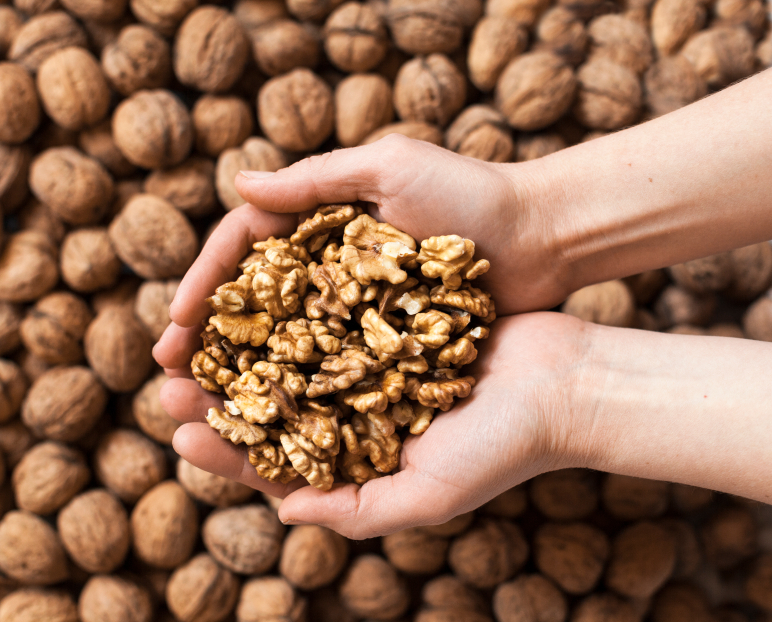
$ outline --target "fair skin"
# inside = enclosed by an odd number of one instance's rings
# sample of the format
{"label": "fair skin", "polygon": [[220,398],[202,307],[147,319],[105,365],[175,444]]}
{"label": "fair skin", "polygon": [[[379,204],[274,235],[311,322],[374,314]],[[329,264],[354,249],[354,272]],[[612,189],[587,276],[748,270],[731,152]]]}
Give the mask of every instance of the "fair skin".
{"label": "fair skin", "polygon": [[[274,175],[248,173],[237,178],[237,188],[248,203],[225,217],[182,282],[170,311],[173,322],[155,349],[155,357],[173,379],[162,389],[162,403],[170,414],[184,423],[175,434],[174,448],[191,463],[284,499],[278,514],[285,523],[321,523],[351,538],[371,537],[422,524],[437,524],[476,507],[505,490],[540,473],[565,467],[582,467],[700,486],[772,503],[772,482],[761,465],[772,465],[772,425],[766,409],[772,345],[738,339],[669,335],[595,326],[561,314],[528,312],[552,307],[582,286],[676,263],[772,238],[772,183],[767,104],[772,96],[772,72],[768,71],[668,116],[528,163],[496,165],[465,158],[429,145],[393,136],[369,146],[338,151],[302,161]],[[359,201],[371,202],[373,214],[420,239],[455,232],[476,241],[479,254],[490,259],[494,268],[479,281],[495,297],[500,317],[472,372],[480,380],[471,396],[435,420],[426,433],[405,442],[398,473],[359,486],[342,483],[326,494],[297,482],[285,487],[259,479],[242,449],[225,441],[203,421],[206,410],[222,400],[200,389],[189,373],[190,356],[200,345],[201,321],[210,315],[204,299],[236,273],[235,266],[253,242],[271,235],[288,235],[317,204]]]}

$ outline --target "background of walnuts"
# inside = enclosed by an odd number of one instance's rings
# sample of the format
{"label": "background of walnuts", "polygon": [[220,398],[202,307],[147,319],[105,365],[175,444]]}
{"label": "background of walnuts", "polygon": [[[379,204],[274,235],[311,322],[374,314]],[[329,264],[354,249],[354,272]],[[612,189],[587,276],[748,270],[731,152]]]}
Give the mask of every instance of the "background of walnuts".
{"label": "background of walnuts", "polygon": [[[224,211],[241,204],[231,182],[238,169],[275,170],[309,153],[370,142],[394,130],[472,156],[499,162],[529,160],[682,106],[770,64],[769,4],[758,0],[375,0],[246,0],[205,4],[189,0],[0,0],[0,535],[0,622],[71,622],[379,620],[538,622],[653,621],[753,622],[772,619],[772,520],[768,506],[678,485],[575,470],[545,474],[444,525],[413,529],[365,542],[350,542],[320,527],[283,528],[272,503],[243,486],[205,473],[175,456],[169,445],[177,424],[161,410],[157,395],[166,378],[153,364],[150,349],[169,322],[166,309],[203,239]],[[684,333],[728,335],[772,341],[772,247],[763,244],[581,290],[564,303],[564,311],[599,323]]]}

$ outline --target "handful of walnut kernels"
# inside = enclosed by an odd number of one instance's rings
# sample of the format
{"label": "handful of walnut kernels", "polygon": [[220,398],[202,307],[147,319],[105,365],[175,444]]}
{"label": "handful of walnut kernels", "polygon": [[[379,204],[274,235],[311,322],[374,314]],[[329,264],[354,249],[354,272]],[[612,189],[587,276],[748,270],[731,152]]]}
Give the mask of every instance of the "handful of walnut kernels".
{"label": "handful of walnut kernels", "polygon": [[214,311],[202,334],[204,349],[193,355],[193,375],[206,390],[226,393],[225,411],[211,407],[206,420],[228,441],[247,444],[249,459],[263,479],[287,484],[301,474],[314,487],[329,491],[337,468],[344,480],[362,484],[396,469],[405,435],[425,432],[436,410],[449,411],[455,399],[468,396],[475,381],[460,370],[478,357],[474,342],[487,337],[496,312],[489,294],[472,286],[471,281],[489,269],[488,260],[474,260],[475,243],[455,235],[424,239],[418,252],[415,240],[387,223],[379,223],[353,205],[328,205],[301,224],[289,240],[273,238],[254,244],[254,251],[241,262],[242,276],[221,286],[208,301]]}

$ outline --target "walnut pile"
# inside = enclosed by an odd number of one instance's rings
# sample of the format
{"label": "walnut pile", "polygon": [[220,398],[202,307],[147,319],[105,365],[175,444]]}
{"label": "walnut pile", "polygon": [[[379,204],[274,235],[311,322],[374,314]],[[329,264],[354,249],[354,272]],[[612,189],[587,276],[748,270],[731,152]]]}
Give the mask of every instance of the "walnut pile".
{"label": "walnut pile", "polygon": [[387,223],[379,223],[354,205],[328,205],[319,208],[290,238],[260,241],[240,265],[242,274],[234,281],[220,286],[208,301],[213,311],[202,333],[203,347],[192,359],[193,374],[204,389],[227,395],[223,410],[211,407],[206,420],[225,439],[248,446],[249,459],[260,476],[272,482],[288,483],[300,475],[321,491],[332,487],[336,470],[345,481],[361,484],[395,470],[404,438],[426,431],[436,411],[448,411],[457,400],[468,396],[476,380],[461,370],[477,358],[476,340],[487,338],[496,312],[490,294],[474,286],[472,281],[491,267],[487,260],[474,260],[475,243],[456,235],[431,237],[420,243]]}

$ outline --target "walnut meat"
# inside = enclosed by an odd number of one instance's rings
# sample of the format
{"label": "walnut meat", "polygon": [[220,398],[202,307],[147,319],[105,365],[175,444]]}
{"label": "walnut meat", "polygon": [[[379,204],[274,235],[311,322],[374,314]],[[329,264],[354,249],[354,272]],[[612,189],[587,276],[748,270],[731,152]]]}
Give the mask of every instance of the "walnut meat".
{"label": "walnut meat", "polygon": [[669,483],[615,474],[610,474],[605,477],[602,489],[602,498],[604,507],[608,513],[619,519],[628,521],[661,516],[668,509]]}
{"label": "walnut meat", "polygon": [[333,64],[343,71],[352,73],[369,71],[375,67],[384,59],[388,46],[388,37],[381,17],[372,5],[355,2],[347,2],[334,10],[326,21],[324,29],[324,45],[327,56]]}
{"label": "walnut meat", "polygon": [[231,210],[244,204],[244,201],[235,189],[234,181],[237,174],[242,170],[274,172],[288,165],[285,155],[277,147],[267,140],[259,137],[251,137],[246,140],[240,148],[231,148],[224,150],[218,159],[215,175],[215,181],[218,197],[227,210]]}
{"label": "walnut meat", "polygon": [[340,586],[340,597],[345,607],[357,616],[386,620],[398,619],[408,609],[409,597],[406,586],[393,567],[384,559],[376,555],[362,555],[352,562]]}
{"label": "walnut meat", "polygon": [[279,573],[295,587],[305,590],[314,590],[333,582],[342,571],[348,557],[348,544],[345,538],[326,528],[314,525],[300,525],[292,528],[283,543],[279,565]]}
{"label": "walnut meat", "polygon": [[0,359],[0,424],[9,420],[17,414],[27,391],[28,384],[23,372],[18,365],[10,361],[4,359]]}
{"label": "walnut meat", "polygon": [[312,69],[317,65],[319,56],[319,42],[311,29],[293,20],[287,19],[277,19],[264,24],[250,32],[254,58],[260,70],[270,76],[276,76],[300,67]]}
{"label": "walnut meat", "polygon": [[428,56],[416,58],[405,63],[400,69],[394,85],[394,105],[401,119],[416,122],[435,123],[445,127],[462,107],[466,98],[466,85],[464,77],[449,58],[441,54],[432,54]]}
{"label": "walnut meat", "polygon": [[261,577],[251,579],[244,584],[236,610],[236,622],[270,622],[277,619],[288,622],[301,622],[306,619],[306,600],[296,592],[287,581],[279,577]]}
{"label": "walnut meat", "polygon": [[151,28],[142,25],[132,24],[122,29],[117,39],[103,48],[101,61],[103,71],[113,88],[123,95],[128,96],[142,89],[155,89],[167,86],[171,73],[171,54],[169,45],[164,38]]}
{"label": "walnut meat", "polygon": [[30,310],[20,326],[21,338],[26,348],[34,355],[53,365],[60,364],[74,364],[83,359],[82,340],[89,323],[93,318],[93,314],[83,299],[68,292],[55,292],[40,299]]}
{"label": "walnut meat", "polygon": [[127,503],[133,503],[162,480],[166,473],[166,460],[163,452],[159,446],[139,432],[127,429],[114,429],[107,433],[100,441],[95,451],[93,460],[95,475],[100,482]]}
{"label": "walnut meat", "polygon": [[514,145],[511,133],[502,114],[489,106],[481,105],[475,105],[467,108],[458,116],[448,129],[445,136],[445,144],[447,148],[460,154],[486,161],[495,162],[511,162],[514,151]]}
{"label": "walnut meat", "polygon": [[339,83],[335,91],[336,134],[338,141],[343,147],[352,147],[361,143],[363,139],[379,128],[391,122],[393,118],[392,88],[386,79],[376,74],[359,74],[350,76]]}
{"label": "walnut meat", "polygon": [[577,73],[578,84],[577,99],[573,109],[574,115],[580,123],[591,129],[606,130],[618,129],[634,122],[639,114],[642,103],[642,89],[637,75],[631,70],[602,57],[593,59],[581,66]]}
{"label": "walnut meat", "polygon": [[247,102],[240,98],[231,96],[204,95],[196,101],[191,114],[195,133],[197,150],[210,157],[217,157],[224,151],[242,144],[253,133],[253,115]]}
{"label": "walnut meat", "polygon": [[77,607],[69,594],[63,591],[34,588],[22,588],[14,591],[0,601],[0,622],[40,622],[44,620],[48,622],[80,622]]}
{"label": "walnut meat", "polygon": [[552,524],[543,525],[536,533],[534,540],[534,554],[537,568],[545,575],[554,581],[561,588],[570,594],[583,594],[592,590],[599,580],[609,553],[609,544],[607,536],[597,528],[582,523]]}
{"label": "walnut meat", "polygon": [[299,68],[285,75],[273,78],[266,83],[260,90],[258,98],[258,116],[261,127],[269,139],[281,148],[291,151],[310,151],[320,146],[332,133],[334,124],[334,110],[333,95],[328,85],[309,69]]}
{"label": "walnut meat", "polygon": [[113,575],[95,575],[88,580],[83,588],[79,599],[78,608],[82,622],[148,622],[152,621],[153,605],[148,590],[125,578]]}
{"label": "walnut meat", "polygon": [[635,320],[635,301],[630,290],[623,281],[611,281],[588,286],[570,295],[563,305],[561,310],[565,313],[593,323],[610,326],[631,327]]}
{"label": "walnut meat", "polygon": [[62,244],[61,253],[61,264],[62,277],[66,284],[77,292],[87,293],[110,287],[116,283],[120,271],[121,263],[113,248],[108,235],[107,229],[99,227],[78,229],[67,234]]}
{"label": "walnut meat", "polygon": [[674,571],[676,560],[676,548],[673,534],[664,527],[651,522],[641,522],[628,527],[618,534],[612,544],[611,555],[606,573],[606,584],[620,594],[634,598],[646,598],[654,594],[670,577]]}
{"label": "walnut meat", "polygon": [[650,112],[656,116],[666,114],[700,99],[707,94],[707,84],[690,62],[682,55],[661,57],[653,63],[644,76],[644,100]]}
{"label": "walnut meat", "polygon": [[66,13],[61,11],[52,11],[35,16],[28,20],[19,30],[8,52],[8,59],[18,63],[33,75],[38,69],[44,60],[57,51],[71,46],[86,47],[87,43],[86,33],[80,25]]}
{"label": "walnut meat", "polygon": [[651,19],[651,34],[654,45],[662,56],[668,56],[677,51],[687,40],[692,35],[703,28],[706,18],[706,3],[701,0],[657,0],[652,8]]}
{"label": "walnut meat", "polygon": [[201,553],[174,571],[166,587],[166,603],[178,622],[217,622],[227,617],[234,607],[239,593],[239,584],[237,579],[229,570],[222,568],[209,554]]}
{"label": "walnut meat", "polygon": [[410,528],[385,536],[382,541],[384,553],[391,564],[399,570],[407,574],[436,574],[445,564],[449,543],[446,538],[436,536],[420,528]]}
{"label": "walnut meat", "polygon": [[173,35],[179,24],[198,4],[198,0],[130,0],[130,9],[139,21],[151,27],[163,35],[168,36]]}
{"label": "walnut meat", "polygon": [[9,577],[28,585],[50,585],[64,580],[68,577],[67,558],[56,531],[42,519],[35,515],[24,511],[14,510],[7,513],[0,522],[0,569]]}
{"label": "walnut meat", "polygon": [[130,536],[128,515],[121,502],[109,492],[103,489],[94,489],[75,497],[58,513],[57,526],[63,545],[72,560],[80,567],[90,573],[109,573],[121,565],[128,552]]}
{"label": "walnut meat", "polygon": [[34,82],[28,72],[20,65],[8,62],[0,62],[0,118],[0,142],[11,143],[20,143],[28,139],[37,128],[40,121],[40,105]]}
{"label": "walnut meat", "polygon": [[478,22],[473,32],[468,51],[467,62],[469,77],[475,86],[485,92],[493,90],[500,76],[507,64],[524,51],[527,45],[527,33],[520,23],[514,18],[500,17],[485,17]]}
{"label": "walnut meat", "polygon": [[566,600],[561,592],[551,581],[539,574],[523,575],[511,582],[501,584],[497,587],[493,597],[493,607],[496,619],[502,622],[562,622],[566,619],[568,607]]}
{"label": "walnut meat", "polygon": [[744,27],[715,27],[692,36],[684,46],[682,52],[683,56],[693,64],[698,73],[707,83],[709,87],[720,88],[751,74],[754,68],[754,53],[753,38]]}
{"label": "walnut meat", "polygon": [[177,464],[176,475],[178,481],[193,498],[206,504],[218,507],[227,507],[244,503],[255,493],[253,489],[241,483],[202,470],[180,457]]}

